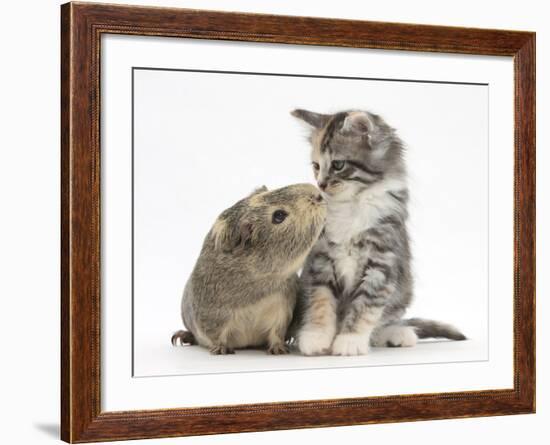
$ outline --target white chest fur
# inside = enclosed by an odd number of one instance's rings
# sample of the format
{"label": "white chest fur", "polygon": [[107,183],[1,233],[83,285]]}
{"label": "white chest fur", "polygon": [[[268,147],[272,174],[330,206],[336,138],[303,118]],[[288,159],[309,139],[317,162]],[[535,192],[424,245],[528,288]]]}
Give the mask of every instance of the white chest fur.
{"label": "white chest fur", "polygon": [[356,285],[358,277],[361,252],[353,246],[360,234],[372,227],[383,217],[395,211],[401,204],[390,196],[387,192],[391,190],[400,190],[406,185],[400,181],[385,181],[364,191],[351,200],[344,201],[328,200],[328,213],[325,228],[325,234],[328,240],[336,244],[331,247],[331,256],[335,263],[335,267],[338,277],[347,290]]}
{"label": "white chest fur", "polygon": [[331,251],[331,256],[334,262],[335,270],[338,279],[344,289],[349,291],[355,287],[357,279],[357,274],[361,272],[358,270],[360,261],[359,254],[359,250],[355,248],[351,248],[350,244],[342,244],[337,246]]}
{"label": "white chest fur", "polygon": [[403,189],[404,183],[400,181],[391,181],[387,180],[370,188],[365,190],[350,200],[340,201],[336,199],[329,199],[328,204],[328,210],[325,231],[330,241],[339,244],[344,244],[348,243],[360,233],[374,226],[380,218],[393,212],[401,204],[388,194],[388,191]]}

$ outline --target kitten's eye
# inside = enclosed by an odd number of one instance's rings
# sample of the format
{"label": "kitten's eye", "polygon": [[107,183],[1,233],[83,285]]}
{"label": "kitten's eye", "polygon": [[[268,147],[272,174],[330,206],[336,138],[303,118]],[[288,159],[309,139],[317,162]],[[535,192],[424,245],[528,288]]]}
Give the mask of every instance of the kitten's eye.
{"label": "kitten's eye", "polygon": [[344,166],[345,162],[346,161],[336,160],[334,161],[332,161],[331,165],[334,170],[337,171],[342,170]]}
{"label": "kitten's eye", "polygon": [[314,170],[318,171],[320,168],[319,164],[316,162],[312,162],[312,167],[313,165]]}
{"label": "kitten's eye", "polygon": [[277,210],[273,213],[272,218],[272,223],[275,224],[279,224],[283,222],[285,220],[288,215],[288,214],[286,211],[282,210]]}

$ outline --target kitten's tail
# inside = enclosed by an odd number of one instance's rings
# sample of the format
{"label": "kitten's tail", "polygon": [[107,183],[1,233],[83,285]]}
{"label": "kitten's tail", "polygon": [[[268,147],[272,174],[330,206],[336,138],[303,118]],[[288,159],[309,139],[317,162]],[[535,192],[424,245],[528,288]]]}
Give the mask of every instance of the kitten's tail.
{"label": "kitten's tail", "polygon": [[401,320],[404,325],[413,327],[419,339],[420,338],[445,338],[458,341],[465,340],[468,338],[452,325],[436,321],[418,318],[412,318],[410,319]]}
{"label": "kitten's tail", "polygon": [[181,346],[185,343],[193,345],[197,344],[196,340],[192,332],[183,330],[179,330],[173,334],[171,338],[171,342],[173,346],[177,346],[179,340]]}

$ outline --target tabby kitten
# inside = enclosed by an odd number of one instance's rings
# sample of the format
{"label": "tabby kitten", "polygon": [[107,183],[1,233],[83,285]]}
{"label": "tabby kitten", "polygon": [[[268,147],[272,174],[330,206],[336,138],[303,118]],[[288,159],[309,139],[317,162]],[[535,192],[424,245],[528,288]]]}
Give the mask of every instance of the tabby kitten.
{"label": "tabby kitten", "polygon": [[406,225],[408,194],[403,144],[394,131],[380,116],[364,111],[349,111],[328,115],[297,109],[291,113],[311,126],[312,162],[315,177],[328,205],[328,211],[325,229],[304,264],[301,280],[304,291],[297,307],[298,329],[296,339],[299,350],[306,355],[330,354],[337,355],[359,355],[368,353],[369,346],[414,346],[418,338],[439,337],[460,340],[466,339],[456,328],[442,323],[420,319],[401,319],[413,297],[413,281],[411,273],[411,256]]}

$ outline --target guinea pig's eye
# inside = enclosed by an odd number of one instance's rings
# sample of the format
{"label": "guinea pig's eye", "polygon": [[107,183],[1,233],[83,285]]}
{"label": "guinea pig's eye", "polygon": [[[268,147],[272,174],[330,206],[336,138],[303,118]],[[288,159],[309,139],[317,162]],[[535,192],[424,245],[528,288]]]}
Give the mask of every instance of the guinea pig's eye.
{"label": "guinea pig's eye", "polygon": [[286,218],[288,215],[288,213],[286,211],[282,210],[277,210],[273,213],[272,218],[273,225],[274,224],[279,224],[283,222]]}
{"label": "guinea pig's eye", "polygon": [[342,170],[344,166],[345,162],[346,161],[338,160],[334,160],[336,161],[332,161],[331,165],[334,170],[337,171]]}
{"label": "guinea pig's eye", "polygon": [[316,171],[318,171],[320,168],[319,164],[316,162],[312,162],[313,169]]}

